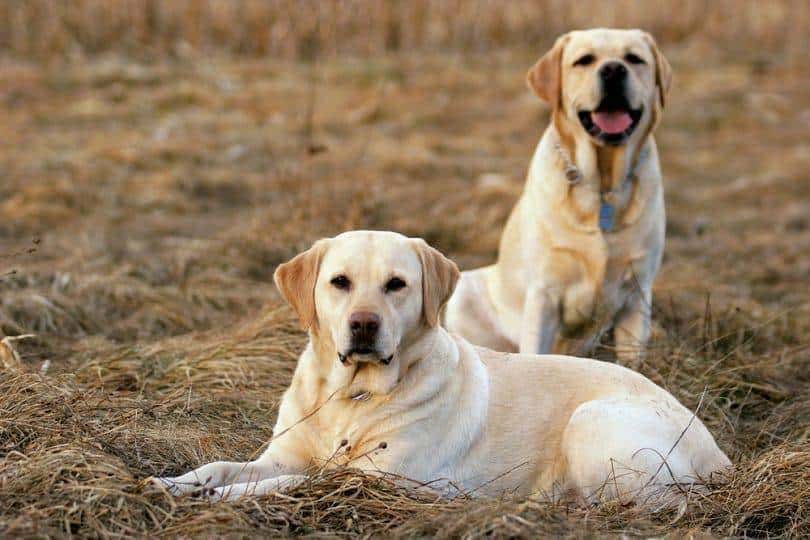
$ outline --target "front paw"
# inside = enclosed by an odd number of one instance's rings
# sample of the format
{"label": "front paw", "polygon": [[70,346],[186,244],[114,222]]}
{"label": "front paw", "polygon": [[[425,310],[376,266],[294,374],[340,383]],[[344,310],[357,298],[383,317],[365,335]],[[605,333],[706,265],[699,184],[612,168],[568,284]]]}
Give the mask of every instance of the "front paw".
{"label": "front paw", "polygon": [[200,482],[179,482],[176,478],[166,477],[151,477],[150,479],[153,484],[166,490],[170,494],[174,496],[179,496],[200,493],[206,489]]}
{"label": "front paw", "polygon": [[171,478],[165,477],[150,477],[149,480],[152,484],[167,491],[171,495],[177,496],[182,494],[175,482]]}

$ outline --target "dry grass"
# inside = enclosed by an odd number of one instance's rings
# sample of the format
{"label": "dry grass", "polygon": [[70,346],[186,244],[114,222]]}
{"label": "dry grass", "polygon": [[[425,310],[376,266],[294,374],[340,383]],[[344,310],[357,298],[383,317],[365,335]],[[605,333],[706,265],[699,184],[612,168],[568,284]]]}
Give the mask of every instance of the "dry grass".
{"label": "dry grass", "polygon": [[[78,48],[59,43],[58,16],[86,17],[98,2],[65,3],[3,2],[2,13],[40,13],[40,26],[12,24],[0,15],[0,45],[6,53],[0,67],[0,254],[0,334],[7,336],[0,349],[0,536],[138,536],[296,534],[327,536],[520,536],[687,535],[807,537],[810,533],[810,287],[810,180],[810,82],[806,60],[807,3],[780,2],[772,13],[739,3],[727,29],[713,19],[695,27],[694,1],[667,23],[653,15],[673,6],[663,2],[630,17],[661,33],[677,77],[659,136],[667,189],[668,233],[665,263],[656,285],[654,341],[643,372],[693,409],[706,390],[700,414],[738,467],[728,483],[676,510],[651,515],[618,505],[579,509],[513,499],[438,501],[347,470],[323,473],[288,496],[214,505],[191,499],[174,500],[144,481],[149,475],[178,473],[217,458],[248,459],[270,436],[277,403],[305,339],[270,283],[274,267],[321,236],[352,228],[386,228],[424,237],[468,268],[493,260],[504,219],[521,189],[527,163],[548,114],[523,86],[524,70],[557,31],[583,15],[572,8],[542,20],[512,16],[530,3],[515,2],[502,15],[510,23],[470,26],[471,4],[417,3],[458,15],[458,32],[443,37],[442,25],[454,18],[429,11],[433,31],[417,41],[417,28],[403,18],[400,47],[412,52],[335,57],[338,30],[316,47],[323,60],[305,65],[281,59],[300,55],[270,41],[263,52],[233,41],[265,42],[224,19],[228,33],[207,44],[157,25],[133,59],[111,54],[80,60],[95,49],[131,53],[129,27],[109,37],[94,33],[107,26],[74,23]],[[383,29],[345,44],[353,52],[382,52],[387,39]],[[28,50],[20,34],[49,28],[54,44],[31,38]],[[200,6],[199,2],[160,3],[162,22],[173,16],[167,6]],[[182,54],[161,58],[180,40],[192,44]],[[140,12],[108,9],[103,16],[125,18]],[[35,65],[19,58],[28,54],[53,60]],[[757,44],[730,39],[744,30]],[[236,56],[232,53],[268,54],[273,60]],[[465,28],[481,29],[469,43]],[[730,6],[711,2],[710,14]],[[458,52],[430,52],[439,45]],[[269,4],[243,2],[251,10]]]}
{"label": "dry grass", "polygon": [[308,59],[317,56],[351,53],[370,54],[403,50],[427,49],[488,50],[494,47],[544,43],[570,28],[600,26],[643,27],[655,33],[665,44],[698,38],[708,41],[712,49],[739,50],[741,35],[757,46],[748,49],[755,54],[776,52],[798,58],[804,47],[810,7],[802,0],[769,0],[766,5],[759,0],[542,0],[84,0],[11,0],[0,4],[0,47],[18,56],[44,58],[80,58],[87,54],[114,51],[149,58],[222,50],[241,55]]}

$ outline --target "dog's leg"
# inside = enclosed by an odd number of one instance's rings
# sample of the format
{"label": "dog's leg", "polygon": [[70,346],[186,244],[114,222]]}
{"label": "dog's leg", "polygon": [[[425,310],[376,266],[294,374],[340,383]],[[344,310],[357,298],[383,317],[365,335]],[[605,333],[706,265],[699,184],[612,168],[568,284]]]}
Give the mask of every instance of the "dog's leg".
{"label": "dog's leg", "polygon": [[287,474],[261,480],[230,484],[213,489],[209,496],[213,500],[223,500],[232,501],[247,496],[258,496],[270,493],[287,491],[294,488],[304,482],[309,476],[302,474]]}
{"label": "dog's leg", "polygon": [[675,500],[672,495],[682,496],[710,478],[712,474],[729,467],[730,463],[701,422],[696,418],[691,423],[688,416],[660,404],[627,396],[585,402],[575,409],[563,433],[562,449],[567,469],[566,476],[572,487],[584,500],[593,503],[617,498],[624,503],[633,501],[640,504],[667,505]]}
{"label": "dog's leg", "polygon": [[207,464],[187,473],[177,477],[153,478],[156,484],[165,486],[172,494],[181,495],[200,491],[204,488],[212,488],[240,481],[246,481],[250,477],[266,476],[265,466],[261,465],[257,466],[257,462],[233,462],[220,461]]}
{"label": "dog's leg", "polygon": [[529,287],[524,306],[519,350],[521,354],[547,354],[551,352],[559,329],[559,301],[544,284],[538,284]]}
{"label": "dog's leg", "polygon": [[649,288],[644,291],[634,294],[627,304],[620,312],[617,317],[614,329],[615,349],[619,361],[623,366],[636,367],[644,359],[645,349],[650,333],[650,325],[652,292]]}
{"label": "dog's leg", "polygon": [[281,452],[272,444],[258,460],[247,462],[228,462],[222,461],[209,463],[181,476],[171,478],[154,478],[153,482],[167,488],[173,495],[182,495],[235,484],[250,483],[256,483],[263,480],[302,472],[307,465],[300,460]]}

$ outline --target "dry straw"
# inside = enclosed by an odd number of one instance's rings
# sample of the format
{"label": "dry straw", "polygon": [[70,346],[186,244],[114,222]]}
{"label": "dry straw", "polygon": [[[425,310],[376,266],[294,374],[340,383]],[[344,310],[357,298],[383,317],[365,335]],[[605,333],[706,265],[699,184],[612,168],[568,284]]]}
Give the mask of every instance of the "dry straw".
{"label": "dry straw", "polygon": [[[632,1],[388,2],[31,0],[0,3],[0,255],[0,287],[0,536],[136,537],[302,535],[317,536],[504,537],[632,535],[810,537],[810,406],[808,257],[810,201],[807,42],[807,1]],[[324,470],[288,494],[214,505],[192,498],[175,499],[145,480],[150,476],[182,473],[212,460],[247,460],[270,439],[276,408],[306,339],[271,284],[274,268],[321,237],[352,228],[387,228],[423,237],[468,269],[493,261],[504,221],[520,192],[528,160],[548,116],[523,83],[525,71],[559,31],[595,23],[645,27],[657,34],[675,68],[675,83],[657,138],[667,185],[667,254],[655,287],[653,343],[641,370],[701,417],[737,466],[727,483],[690,495],[688,506],[655,513],[619,504],[582,508],[509,498],[444,500],[347,469]]]}
{"label": "dry straw", "polygon": [[483,51],[494,47],[549,43],[556,36],[570,29],[598,26],[644,27],[667,43],[702,35],[716,47],[741,49],[740,35],[758,49],[795,54],[803,47],[809,7],[800,0],[776,0],[765,3],[755,0],[668,0],[651,2],[642,0],[441,0],[271,0],[175,0],[167,3],[157,0],[29,0],[0,3],[0,48],[25,57],[67,57],[113,51],[139,55],[186,55],[192,52],[224,51],[233,54],[307,59],[338,54],[370,54],[431,49]]}

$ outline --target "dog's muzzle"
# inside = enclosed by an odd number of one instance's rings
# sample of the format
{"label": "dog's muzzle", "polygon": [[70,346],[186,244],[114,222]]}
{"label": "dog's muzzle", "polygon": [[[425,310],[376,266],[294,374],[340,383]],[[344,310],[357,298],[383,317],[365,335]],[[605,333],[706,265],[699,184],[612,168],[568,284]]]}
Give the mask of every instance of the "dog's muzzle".
{"label": "dog's muzzle", "polygon": [[389,365],[394,355],[384,356],[376,349],[376,342],[382,322],[380,316],[375,313],[367,311],[359,311],[351,314],[349,318],[349,328],[351,337],[349,350],[337,354],[342,365],[349,365],[351,360],[371,362],[378,361],[384,365]]}
{"label": "dog's muzzle", "polygon": [[578,115],[581,124],[587,133],[593,137],[609,145],[622,145],[635,130],[643,114],[643,108],[633,109],[627,98],[627,81],[628,69],[620,62],[607,62],[598,69],[603,98],[595,110],[579,110]]}

